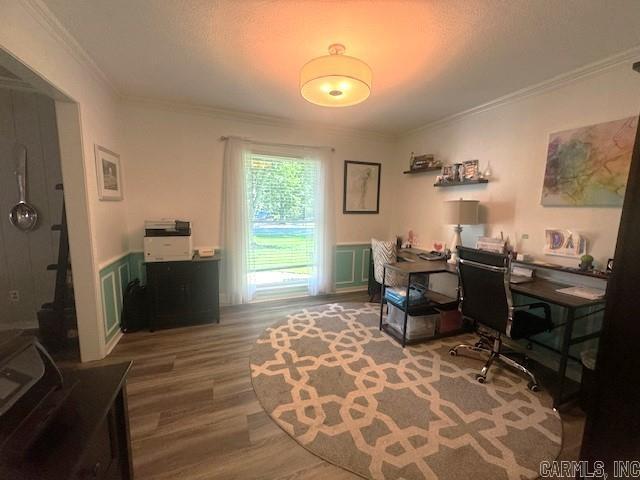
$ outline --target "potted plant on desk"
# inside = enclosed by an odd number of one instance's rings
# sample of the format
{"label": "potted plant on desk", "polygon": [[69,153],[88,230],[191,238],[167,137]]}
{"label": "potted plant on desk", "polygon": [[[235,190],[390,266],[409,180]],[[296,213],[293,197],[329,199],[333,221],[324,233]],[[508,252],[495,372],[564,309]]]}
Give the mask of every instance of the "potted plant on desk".
{"label": "potted plant on desk", "polygon": [[579,269],[582,271],[588,271],[593,269],[593,263],[594,259],[593,256],[592,256],[588,254],[584,254],[586,255],[582,255],[580,259],[581,261],[579,265]]}

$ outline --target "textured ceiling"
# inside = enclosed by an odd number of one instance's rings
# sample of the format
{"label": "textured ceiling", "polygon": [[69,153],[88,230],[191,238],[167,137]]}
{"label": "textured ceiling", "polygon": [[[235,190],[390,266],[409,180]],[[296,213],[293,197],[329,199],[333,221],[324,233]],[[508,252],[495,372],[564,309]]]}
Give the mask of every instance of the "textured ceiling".
{"label": "textured ceiling", "polygon": [[[480,104],[630,48],[640,45],[640,0],[448,0],[398,1],[300,0],[44,0],[46,4],[122,93],[307,121],[395,133],[410,129]],[[348,54],[361,58],[371,66],[374,74],[372,96],[362,104],[341,109],[328,109],[306,103],[298,92],[298,70],[308,59],[325,54],[328,45],[337,41],[346,45]]]}

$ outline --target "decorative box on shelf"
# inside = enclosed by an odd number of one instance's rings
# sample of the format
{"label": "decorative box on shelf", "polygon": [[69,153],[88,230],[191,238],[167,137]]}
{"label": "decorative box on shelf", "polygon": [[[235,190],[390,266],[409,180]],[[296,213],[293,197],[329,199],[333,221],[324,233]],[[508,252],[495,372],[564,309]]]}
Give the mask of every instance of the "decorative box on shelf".
{"label": "decorative box on shelf", "polygon": [[411,152],[410,166],[409,170],[402,172],[405,174],[412,174],[428,172],[440,171],[442,167],[442,162],[435,159],[434,155],[430,154],[415,155],[414,152]]}

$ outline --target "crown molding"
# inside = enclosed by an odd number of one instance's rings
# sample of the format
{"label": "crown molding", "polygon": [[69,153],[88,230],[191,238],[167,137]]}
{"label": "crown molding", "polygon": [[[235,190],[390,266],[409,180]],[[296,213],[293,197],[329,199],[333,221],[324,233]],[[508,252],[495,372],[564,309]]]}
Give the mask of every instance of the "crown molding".
{"label": "crown molding", "polygon": [[89,71],[95,79],[109,90],[114,96],[119,97],[120,93],[115,84],[97,64],[92,58],[58,20],[48,7],[40,0],[22,0],[22,4],[30,15],[39,22],[50,35],[57,40],[78,63]]}
{"label": "crown molding", "polygon": [[399,139],[418,133],[481,113],[506,105],[568,85],[589,77],[594,76],[622,65],[627,65],[640,58],[640,45],[595,62],[586,65],[536,84],[524,88],[477,106],[442,118],[413,129],[408,130],[400,134]]}
{"label": "crown molding", "polygon": [[142,96],[121,95],[119,99],[122,103],[160,109],[173,112],[194,114],[232,120],[240,121],[253,124],[298,129],[317,129],[338,135],[371,139],[387,142],[395,142],[399,138],[395,134],[377,131],[345,127],[316,122],[300,121],[282,117],[219,108],[209,106]]}
{"label": "crown molding", "polygon": [[[319,129],[333,134],[379,140],[387,142],[395,142],[402,138],[473,115],[481,113],[549,91],[553,90],[633,61],[637,61],[640,56],[640,45],[622,52],[497,98],[488,102],[399,133],[384,132],[372,130],[344,127],[309,121],[298,121],[288,118],[219,108],[205,105],[141,96],[127,95],[119,90],[115,84],[58,20],[55,16],[41,0],[22,0],[22,5],[66,50],[118,99],[122,102],[178,112],[204,115],[262,125],[302,129]],[[0,82],[0,86],[5,86],[4,77]]]}

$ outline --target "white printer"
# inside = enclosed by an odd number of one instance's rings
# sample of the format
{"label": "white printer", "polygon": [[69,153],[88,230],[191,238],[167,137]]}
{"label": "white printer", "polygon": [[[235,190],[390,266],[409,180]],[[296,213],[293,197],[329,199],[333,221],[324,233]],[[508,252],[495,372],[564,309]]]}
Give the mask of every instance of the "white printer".
{"label": "white printer", "polygon": [[193,253],[193,249],[190,222],[174,219],[162,219],[160,220],[149,220],[145,221],[144,253],[145,262],[187,261],[192,259]]}

